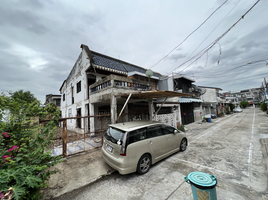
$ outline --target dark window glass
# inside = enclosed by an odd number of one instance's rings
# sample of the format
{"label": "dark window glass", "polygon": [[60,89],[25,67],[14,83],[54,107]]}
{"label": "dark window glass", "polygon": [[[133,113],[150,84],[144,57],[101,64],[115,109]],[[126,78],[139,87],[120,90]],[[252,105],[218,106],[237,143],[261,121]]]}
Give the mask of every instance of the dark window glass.
{"label": "dark window glass", "polygon": [[63,101],[65,101],[65,94],[63,94]]}
{"label": "dark window glass", "polygon": [[141,128],[143,129],[139,129],[128,133],[128,144],[129,144],[143,140],[146,138],[146,128]]}
{"label": "dark window glass", "polygon": [[110,126],[104,136],[105,138],[113,143],[118,144],[116,143],[120,140],[122,143],[125,132],[121,130],[111,127]]}
{"label": "dark window glass", "polygon": [[77,84],[77,92],[78,94],[81,90],[81,82],[80,80]]}
{"label": "dark window glass", "polygon": [[168,134],[174,134],[174,132],[175,128],[168,126],[162,126],[163,135],[164,133],[165,135]]}
{"label": "dark window glass", "polygon": [[162,135],[162,131],[161,126],[156,126],[152,127],[149,127],[147,133],[147,138],[157,137]]}
{"label": "dark window glass", "polygon": [[56,106],[60,106],[60,99],[56,99]]}

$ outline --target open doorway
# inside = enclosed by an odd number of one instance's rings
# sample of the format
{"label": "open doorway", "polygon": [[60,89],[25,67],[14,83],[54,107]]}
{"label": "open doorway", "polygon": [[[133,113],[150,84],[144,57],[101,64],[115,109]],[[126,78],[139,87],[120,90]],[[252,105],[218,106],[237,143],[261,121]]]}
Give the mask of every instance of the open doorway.
{"label": "open doorway", "polygon": [[[77,121],[77,128],[81,128],[81,118],[78,118]],[[77,117],[81,116],[81,108],[78,108],[77,111]]]}
{"label": "open doorway", "polygon": [[[87,77],[88,87],[96,82],[96,76],[92,74],[87,74]],[[89,96],[90,92],[91,91],[87,90],[87,97],[89,100]]]}

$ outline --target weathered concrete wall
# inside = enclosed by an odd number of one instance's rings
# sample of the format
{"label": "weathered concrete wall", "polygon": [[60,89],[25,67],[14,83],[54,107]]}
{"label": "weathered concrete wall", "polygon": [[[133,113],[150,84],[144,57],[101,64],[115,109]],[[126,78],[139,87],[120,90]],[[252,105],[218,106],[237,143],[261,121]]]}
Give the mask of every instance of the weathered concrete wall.
{"label": "weathered concrete wall", "polygon": [[174,88],[173,81],[172,77],[169,77],[162,80],[159,80],[158,83],[158,88],[159,90],[163,90],[174,91]]}
{"label": "weathered concrete wall", "polygon": [[205,89],[207,90],[206,93],[203,95],[201,95],[201,99],[205,102],[217,102],[217,96],[216,91],[215,89],[207,88]]}
{"label": "weathered concrete wall", "polygon": [[[87,82],[87,78],[86,69],[90,66],[90,62],[86,53],[85,50],[82,50],[67,79],[61,90],[62,98],[65,93],[65,101],[61,100],[61,105],[62,117],[73,117],[77,116],[77,109],[81,108],[81,115],[84,116],[88,113],[86,108],[86,104],[89,104],[89,100],[87,98],[87,93],[88,89]],[[67,125],[68,129],[75,130],[76,130],[77,124],[77,120],[73,119],[74,120],[68,120],[68,124]],[[77,93],[77,83],[80,82],[81,80],[81,91]],[[72,103],[72,89],[73,87],[73,91],[74,103]],[[81,127],[83,127],[83,120],[81,120]]]}

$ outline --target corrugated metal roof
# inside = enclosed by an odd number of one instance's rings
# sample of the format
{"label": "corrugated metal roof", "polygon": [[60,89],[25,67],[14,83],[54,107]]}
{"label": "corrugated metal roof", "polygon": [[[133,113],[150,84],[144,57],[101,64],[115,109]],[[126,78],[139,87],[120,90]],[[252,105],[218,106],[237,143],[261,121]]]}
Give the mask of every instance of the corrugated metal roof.
{"label": "corrugated metal roof", "polygon": [[[181,93],[172,91],[159,90],[157,91],[148,91],[134,92],[130,94],[132,94],[131,98],[136,98],[143,99],[141,98],[150,99],[155,98],[172,97],[189,96],[190,94]],[[124,93],[126,94],[115,95],[118,97],[128,97],[130,93]]]}
{"label": "corrugated metal roof", "polygon": [[200,99],[186,98],[179,98],[179,103],[187,103],[200,102],[204,102]]}

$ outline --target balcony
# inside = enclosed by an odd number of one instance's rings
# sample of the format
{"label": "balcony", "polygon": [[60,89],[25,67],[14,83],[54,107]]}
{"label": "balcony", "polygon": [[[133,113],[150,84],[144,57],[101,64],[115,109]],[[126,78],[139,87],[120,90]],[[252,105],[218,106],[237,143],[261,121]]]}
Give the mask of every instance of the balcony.
{"label": "balcony", "polygon": [[106,100],[110,99],[110,94],[116,95],[118,94],[129,93],[137,91],[150,91],[152,87],[152,83],[150,83],[146,81],[142,81],[134,79],[121,76],[115,75],[112,74],[97,82],[89,86],[90,100],[91,102],[95,102],[97,101],[96,99]]}

